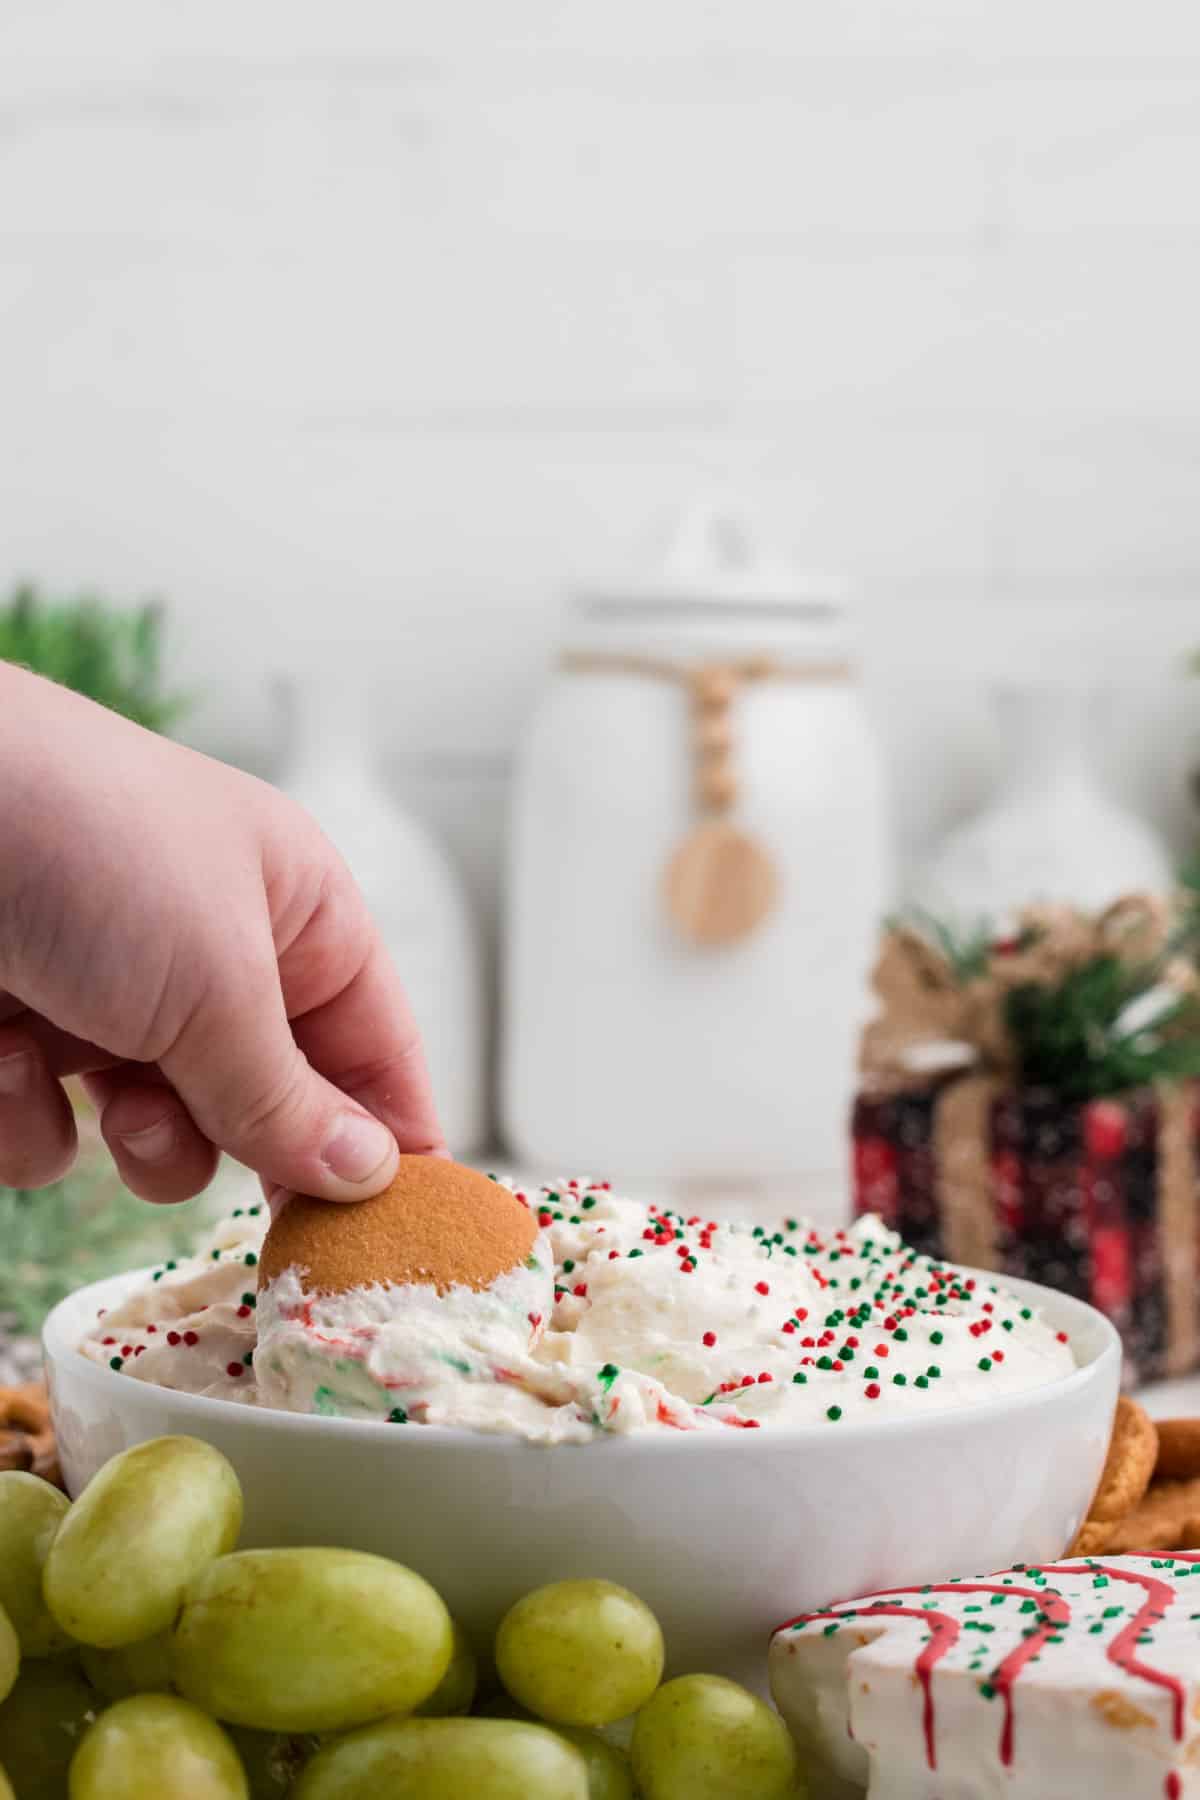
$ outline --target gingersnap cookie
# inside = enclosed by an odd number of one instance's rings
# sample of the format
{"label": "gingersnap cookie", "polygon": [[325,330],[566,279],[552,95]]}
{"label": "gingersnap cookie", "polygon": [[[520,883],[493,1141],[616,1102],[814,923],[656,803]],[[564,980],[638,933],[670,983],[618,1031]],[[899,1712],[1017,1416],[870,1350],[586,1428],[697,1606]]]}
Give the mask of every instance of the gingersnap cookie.
{"label": "gingersnap cookie", "polygon": [[1074,1556],[1094,1556],[1102,1553],[1109,1548],[1115,1529],[1115,1523],[1088,1519],[1080,1528],[1067,1554]]}
{"label": "gingersnap cookie", "polygon": [[441,1294],[458,1285],[482,1292],[501,1275],[521,1265],[532,1250],[539,1230],[531,1212],[505,1187],[476,1171],[445,1159],[405,1154],[391,1185],[376,1197],[347,1205],[297,1195],[290,1199],[268,1230],[259,1260],[258,1283],[260,1290],[289,1269],[295,1269],[305,1294],[336,1294],[372,1285],[431,1286]]}
{"label": "gingersnap cookie", "polygon": [[1156,1421],[1158,1440],[1158,1454],[1155,1470],[1155,1479],[1182,1480],[1200,1476],[1200,1417]]}
{"label": "gingersnap cookie", "polygon": [[1141,1405],[1122,1395],[1118,1401],[1109,1451],[1097,1490],[1089,1510],[1089,1520],[1112,1522],[1122,1519],[1139,1505],[1149,1487],[1158,1455],[1158,1438],[1154,1423]]}
{"label": "gingersnap cookie", "polygon": [[1108,1547],[1110,1553],[1172,1550],[1182,1548],[1186,1531],[1200,1514],[1200,1477],[1179,1481],[1156,1481],[1152,1483],[1140,1504],[1125,1517],[1116,1522]]}

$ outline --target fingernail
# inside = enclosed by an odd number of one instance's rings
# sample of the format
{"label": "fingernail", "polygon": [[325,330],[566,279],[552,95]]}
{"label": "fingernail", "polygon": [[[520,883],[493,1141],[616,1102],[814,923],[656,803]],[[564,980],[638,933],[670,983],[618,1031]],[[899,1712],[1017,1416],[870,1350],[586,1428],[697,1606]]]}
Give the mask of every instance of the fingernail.
{"label": "fingernail", "polygon": [[176,1134],[173,1122],[167,1118],[136,1132],[119,1135],[122,1144],[134,1158],[142,1162],[154,1164],[164,1161],[171,1155],[176,1146]]}
{"label": "fingernail", "polygon": [[396,1153],[396,1144],[391,1132],[378,1121],[366,1115],[349,1113],[343,1115],[335,1134],[326,1145],[321,1160],[336,1178],[354,1184],[366,1184]]}
{"label": "fingernail", "polygon": [[31,1080],[33,1065],[31,1053],[22,1051],[14,1053],[0,1059],[0,1097],[19,1097],[27,1091]]}

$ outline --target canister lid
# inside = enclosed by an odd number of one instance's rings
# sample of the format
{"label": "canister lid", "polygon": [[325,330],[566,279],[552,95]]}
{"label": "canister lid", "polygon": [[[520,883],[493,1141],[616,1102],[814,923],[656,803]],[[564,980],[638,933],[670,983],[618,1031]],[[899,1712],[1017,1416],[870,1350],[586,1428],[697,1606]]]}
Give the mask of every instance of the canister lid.
{"label": "canister lid", "polygon": [[575,613],[593,621],[662,613],[677,619],[689,613],[697,618],[725,611],[742,622],[830,624],[844,616],[844,585],[835,578],[801,571],[792,561],[770,546],[754,523],[740,510],[718,504],[697,503],[676,516],[657,536],[629,574],[609,582],[581,587],[575,594]]}

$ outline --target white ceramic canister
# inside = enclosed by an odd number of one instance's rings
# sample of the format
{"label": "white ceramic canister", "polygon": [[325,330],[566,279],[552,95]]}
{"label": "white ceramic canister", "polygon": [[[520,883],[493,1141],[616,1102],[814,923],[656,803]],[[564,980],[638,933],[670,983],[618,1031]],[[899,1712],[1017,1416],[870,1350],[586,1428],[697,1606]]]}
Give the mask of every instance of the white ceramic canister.
{"label": "white ceramic canister", "polygon": [[461,882],[443,849],[417,820],[406,814],[383,784],[370,735],[368,684],[333,667],[321,674],[303,673],[282,684],[291,717],[291,750],[280,785],[311,812],[344,857],[360,887],[401,978],[422,1036],[442,1129],[453,1154],[462,1155],[480,1148],[486,1133],[483,982],[478,932]]}
{"label": "white ceramic canister", "polygon": [[[534,1168],[688,1180],[826,1174],[843,1169],[857,1030],[866,1012],[866,976],[889,888],[881,767],[848,654],[848,624],[839,598],[761,556],[736,523],[703,515],[688,519],[663,571],[630,589],[584,596],[573,605],[565,657],[531,721],[516,777],[507,928],[501,1106],[511,1149]],[[765,916],[740,935],[700,944],[679,928],[679,849],[703,821],[703,792],[723,778],[726,802],[718,814],[766,859],[749,870],[751,889],[766,868]],[[709,757],[702,682],[734,670],[733,681]],[[736,884],[748,873],[736,855],[726,871]],[[722,877],[701,860],[702,883]]]}

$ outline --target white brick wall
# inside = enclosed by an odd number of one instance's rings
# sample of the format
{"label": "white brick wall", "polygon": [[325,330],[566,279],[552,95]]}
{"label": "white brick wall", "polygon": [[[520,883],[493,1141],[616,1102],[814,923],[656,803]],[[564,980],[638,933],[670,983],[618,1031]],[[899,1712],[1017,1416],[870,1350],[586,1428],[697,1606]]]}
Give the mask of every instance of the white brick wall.
{"label": "white brick wall", "polygon": [[983,677],[1069,658],[1116,685],[1103,751],[1113,783],[1184,844],[1192,824],[1182,774],[1200,748],[1200,692],[1179,679],[1179,653],[1200,640],[1199,537],[1200,16],[1191,0],[840,0],[504,0],[339,0],[4,0],[0,20],[0,573],[171,597],[179,670],[205,693],[192,733],[203,744],[269,770],[277,751],[265,680],[310,644],[337,640],[388,678],[380,729],[398,787],[454,841],[481,894],[493,893],[507,760],[571,577],[610,568],[655,513],[721,480],[756,494],[803,560],[848,571],[861,585],[872,695],[893,763],[899,836],[911,851],[984,791],[993,748],[978,706]]}

